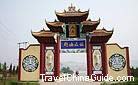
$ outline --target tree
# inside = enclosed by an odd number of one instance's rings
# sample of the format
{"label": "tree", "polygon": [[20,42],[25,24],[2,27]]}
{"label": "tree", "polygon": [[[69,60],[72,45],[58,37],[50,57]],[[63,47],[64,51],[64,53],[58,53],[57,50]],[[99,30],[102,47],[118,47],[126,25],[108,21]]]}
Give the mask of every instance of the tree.
{"label": "tree", "polygon": [[138,67],[134,68],[133,66],[131,69],[131,75],[135,77],[138,77]]}
{"label": "tree", "polygon": [[0,73],[2,70],[2,64],[0,62]]}
{"label": "tree", "polygon": [[66,73],[73,74],[73,71],[68,67],[63,67],[61,70],[62,73]]}
{"label": "tree", "polygon": [[18,74],[18,65],[16,68],[16,74]]}
{"label": "tree", "polygon": [[12,69],[13,76],[16,72],[15,71],[15,66],[13,66],[13,71]]}
{"label": "tree", "polygon": [[6,81],[7,73],[7,68],[6,61],[3,66],[2,73],[3,75],[2,79],[4,79],[4,83]]}
{"label": "tree", "polygon": [[131,71],[131,75],[134,75],[134,68],[133,65],[131,69],[130,67]]}
{"label": "tree", "polygon": [[7,69],[6,61],[3,66],[3,71],[6,71]]}
{"label": "tree", "polygon": [[12,71],[12,64],[10,64],[9,72],[11,75]]}

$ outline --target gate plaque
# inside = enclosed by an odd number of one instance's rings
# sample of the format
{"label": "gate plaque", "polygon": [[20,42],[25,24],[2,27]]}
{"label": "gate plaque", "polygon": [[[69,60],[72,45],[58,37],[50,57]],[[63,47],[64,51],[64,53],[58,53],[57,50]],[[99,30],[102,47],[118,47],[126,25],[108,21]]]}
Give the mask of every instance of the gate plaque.
{"label": "gate plaque", "polygon": [[66,41],[61,41],[61,49],[78,49],[83,48],[84,50],[85,46],[85,40],[64,40]]}
{"label": "gate plaque", "polygon": [[86,42],[85,44],[86,40],[62,40],[61,43],[61,52],[64,53],[80,53],[85,52],[86,48],[85,50],[86,46]]}

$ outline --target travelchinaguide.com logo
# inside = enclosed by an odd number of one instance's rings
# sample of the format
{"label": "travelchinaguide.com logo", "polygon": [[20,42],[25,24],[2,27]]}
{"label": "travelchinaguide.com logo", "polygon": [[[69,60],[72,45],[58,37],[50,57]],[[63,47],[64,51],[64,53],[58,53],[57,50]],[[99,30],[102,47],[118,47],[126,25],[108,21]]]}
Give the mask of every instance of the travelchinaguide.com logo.
{"label": "travelchinaguide.com logo", "polygon": [[118,76],[115,78],[111,76],[108,75],[108,74],[105,76],[103,76],[103,74],[99,76],[97,76],[94,74],[93,74],[90,76],[78,76],[74,74],[64,74],[61,76],[53,77],[55,76],[48,76],[44,74],[40,74],[41,77],[41,81],[134,81],[134,77],[132,76]]}

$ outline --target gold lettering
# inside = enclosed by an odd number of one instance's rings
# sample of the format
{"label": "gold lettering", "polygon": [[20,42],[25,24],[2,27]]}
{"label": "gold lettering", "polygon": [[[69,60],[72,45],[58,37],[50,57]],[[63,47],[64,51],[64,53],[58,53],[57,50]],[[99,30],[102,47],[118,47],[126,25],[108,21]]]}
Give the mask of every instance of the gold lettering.
{"label": "gold lettering", "polygon": [[71,47],[73,47],[74,46],[72,42],[68,45]]}
{"label": "gold lettering", "polygon": [[78,45],[83,46],[84,46],[84,43],[82,42]]}
{"label": "gold lettering", "polygon": [[64,42],[64,46],[67,47],[68,47],[68,43],[66,42]]}
{"label": "gold lettering", "polygon": [[75,46],[78,46],[78,42],[77,43],[76,41]]}

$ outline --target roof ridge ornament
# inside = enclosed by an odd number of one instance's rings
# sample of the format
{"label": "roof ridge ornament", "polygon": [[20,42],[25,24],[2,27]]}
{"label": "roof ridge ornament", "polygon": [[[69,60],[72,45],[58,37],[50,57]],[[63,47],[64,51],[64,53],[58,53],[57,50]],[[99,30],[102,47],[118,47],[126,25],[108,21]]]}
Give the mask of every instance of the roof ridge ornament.
{"label": "roof ridge ornament", "polygon": [[113,26],[112,31],[114,31],[114,27]]}
{"label": "roof ridge ornament", "polygon": [[72,5],[68,7],[68,12],[76,12],[75,8],[77,8],[71,4],[73,3],[70,4]]}
{"label": "roof ridge ornament", "polygon": [[103,26],[102,30],[107,31]]}
{"label": "roof ridge ornament", "polygon": [[44,28],[44,26],[42,30],[39,31],[42,32],[46,31]]}
{"label": "roof ridge ornament", "polygon": [[101,20],[100,16],[98,21],[100,22]]}
{"label": "roof ridge ornament", "polygon": [[45,18],[45,20],[45,25],[47,22]]}
{"label": "roof ridge ornament", "polygon": [[66,10],[64,8],[64,13],[66,13]]}
{"label": "roof ridge ornament", "polygon": [[91,21],[90,17],[87,21]]}
{"label": "roof ridge ornament", "polygon": [[81,12],[79,8],[78,11],[79,12]]}
{"label": "roof ridge ornament", "polygon": [[58,22],[55,18],[54,22]]}

